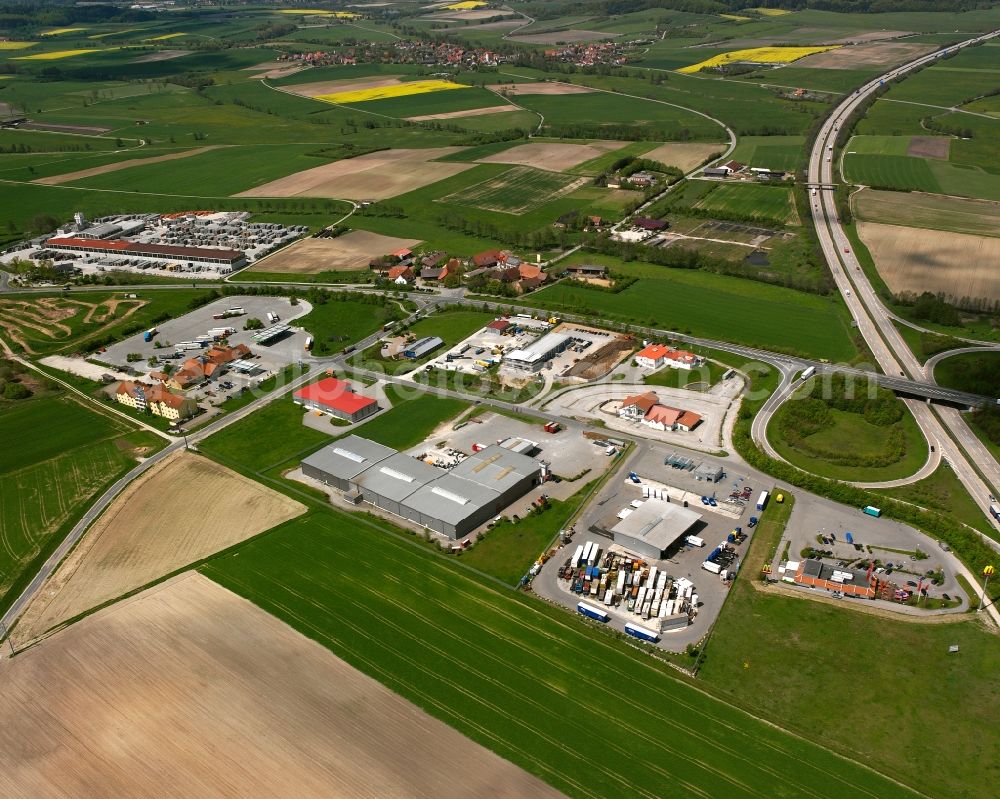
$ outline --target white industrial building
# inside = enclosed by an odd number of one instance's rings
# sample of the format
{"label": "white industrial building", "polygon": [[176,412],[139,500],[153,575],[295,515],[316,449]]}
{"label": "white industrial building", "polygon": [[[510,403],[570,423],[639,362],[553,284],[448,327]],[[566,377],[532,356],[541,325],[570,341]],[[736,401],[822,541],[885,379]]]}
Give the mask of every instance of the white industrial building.
{"label": "white industrial building", "polygon": [[511,351],[503,359],[504,366],[513,370],[529,372],[537,372],[541,370],[546,362],[565,350],[572,344],[573,338],[567,334],[551,332],[547,334],[525,348]]}

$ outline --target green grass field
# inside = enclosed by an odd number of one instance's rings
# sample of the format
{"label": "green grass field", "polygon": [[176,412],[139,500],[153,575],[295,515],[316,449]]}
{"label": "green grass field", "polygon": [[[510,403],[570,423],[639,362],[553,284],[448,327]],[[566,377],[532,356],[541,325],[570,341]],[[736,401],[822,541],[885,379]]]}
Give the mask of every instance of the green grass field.
{"label": "green grass field", "polygon": [[110,483],[136,464],[132,451],[137,446],[149,447],[151,452],[162,445],[162,441],[146,433],[135,433],[132,426],[118,418],[94,411],[67,395],[54,395],[22,401],[0,408],[0,438],[3,442],[4,457],[0,461],[0,608],[7,606],[37,563],[45,557],[58,540],[58,533],[82,514],[91,500]]}
{"label": "green grass field", "polygon": [[658,663],[571,614],[470,576],[447,560],[358,517],[323,512],[294,521],[202,567],[205,575],[261,606],[440,719],[574,797],[662,796],[678,789],[699,796],[842,797],[911,796],[911,792],[819,746],[754,719],[683,682]]}
{"label": "green grass field", "polygon": [[845,178],[851,182],[877,188],[918,191],[940,193],[942,189],[927,160],[903,155],[846,154],[843,161]]}
{"label": "green grass field", "polygon": [[314,304],[310,313],[296,321],[314,337],[313,354],[317,356],[329,355],[337,352],[378,330],[386,322],[401,318],[405,315],[397,303],[377,295],[365,296],[366,302],[361,299],[344,299],[342,295],[334,293],[326,303]]}
{"label": "green grass field", "polygon": [[890,489],[884,489],[880,493],[941,512],[990,536],[994,534],[992,525],[976,502],[972,498],[950,467],[942,464],[928,477],[914,483]]}
{"label": "green grass field", "polygon": [[795,215],[791,187],[757,184],[719,184],[715,189],[693,206],[710,211],[722,211],[742,216],[787,222],[791,221]]}
{"label": "green grass field", "polygon": [[490,179],[440,198],[440,202],[462,206],[472,206],[480,209],[511,214],[521,214],[541,207],[576,183],[579,179],[572,176],[520,166],[515,166]]}
{"label": "green grass field", "polygon": [[934,375],[936,381],[943,386],[986,396],[1000,396],[1000,352],[982,352],[978,353],[964,353],[945,358],[935,366]]}
{"label": "green grass field", "polygon": [[805,157],[804,149],[805,138],[801,136],[742,136],[737,140],[737,145],[732,154],[732,159],[753,167],[793,171],[801,164]]}
{"label": "green grass field", "polygon": [[[690,270],[675,270],[651,265],[602,259],[599,263],[608,263],[617,271],[639,277],[638,281],[619,293],[611,293],[560,283],[533,294],[521,303],[552,310],[618,320],[775,350],[792,349],[812,357],[848,361],[855,355],[848,324],[840,305],[834,300],[766,284]],[[788,329],[797,331],[793,342],[787,335]]]}

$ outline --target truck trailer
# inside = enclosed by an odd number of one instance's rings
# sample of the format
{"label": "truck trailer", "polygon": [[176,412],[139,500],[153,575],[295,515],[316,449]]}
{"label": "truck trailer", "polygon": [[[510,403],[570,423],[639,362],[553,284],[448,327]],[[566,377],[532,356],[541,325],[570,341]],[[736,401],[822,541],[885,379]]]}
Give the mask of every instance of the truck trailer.
{"label": "truck trailer", "polygon": [[765,508],[768,501],[769,495],[768,491],[762,491],[756,502],[756,511],[763,511]]}
{"label": "truck trailer", "polygon": [[645,627],[631,623],[626,623],[625,628],[625,632],[632,637],[649,642],[656,643],[659,639],[659,634]]}
{"label": "truck trailer", "polygon": [[580,601],[576,606],[579,613],[592,619],[602,622],[607,622],[610,617],[606,612],[588,602]]}

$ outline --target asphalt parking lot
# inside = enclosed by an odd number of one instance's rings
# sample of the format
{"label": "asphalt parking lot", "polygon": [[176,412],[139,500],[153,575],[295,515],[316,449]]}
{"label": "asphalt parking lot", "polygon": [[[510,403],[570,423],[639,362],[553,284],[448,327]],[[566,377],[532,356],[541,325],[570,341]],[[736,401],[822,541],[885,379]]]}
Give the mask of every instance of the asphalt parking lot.
{"label": "asphalt parking lot", "polygon": [[[157,332],[150,343],[144,341],[142,332],[137,333],[110,347],[98,357],[102,361],[118,367],[133,367],[142,372],[148,372],[147,359],[152,356],[162,357],[173,354],[175,345],[181,342],[190,341],[216,327],[234,327],[237,332],[228,336],[229,345],[245,343],[257,356],[262,369],[266,371],[278,370],[301,359],[307,335],[303,332],[295,332],[269,346],[255,344],[252,340],[253,331],[244,331],[243,327],[249,318],[259,318],[267,328],[267,312],[277,313],[282,323],[291,322],[312,310],[309,303],[300,300],[294,307],[286,297],[268,297],[232,296],[220,299],[177,318],[156,325]],[[240,316],[217,320],[212,317],[229,309],[241,307],[247,312]],[[129,364],[127,357],[131,354],[139,354],[142,359]],[[198,354],[198,349],[184,352],[185,358]],[[181,363],[183,357],[169,362]]]}

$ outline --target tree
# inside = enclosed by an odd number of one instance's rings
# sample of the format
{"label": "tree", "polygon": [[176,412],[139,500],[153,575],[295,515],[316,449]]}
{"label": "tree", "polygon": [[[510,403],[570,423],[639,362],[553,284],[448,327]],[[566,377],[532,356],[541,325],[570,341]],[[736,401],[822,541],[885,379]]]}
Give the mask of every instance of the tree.
{"label": "tree", "polygon": [[247,319],[244,326],[244,330],[258,330],[264,328],[263,322],[258,318],[253,317]]}
{"label": "tree", "polygon": [[46,233],[55,230],[59,224],[58,220],[54,217],[48,214],[37,214],[30,220],[29,225],[30,230],[35,233]]}
{"label": "tree", "polygon": [[10,400],[18,400],[30,397],[32,394],[31,390],[21,383],[9,382],[4,386],[4,398]]}

